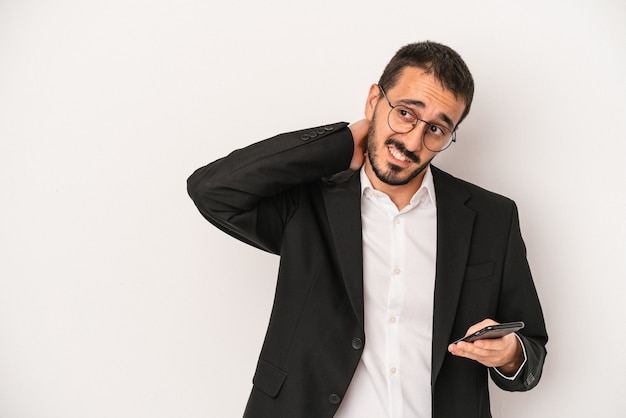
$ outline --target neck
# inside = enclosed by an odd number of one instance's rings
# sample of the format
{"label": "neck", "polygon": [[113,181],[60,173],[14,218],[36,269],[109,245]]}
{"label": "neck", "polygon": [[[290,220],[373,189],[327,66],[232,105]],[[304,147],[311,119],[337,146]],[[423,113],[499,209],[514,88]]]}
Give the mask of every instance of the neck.
{"label": "neck", "polygon": [[369,161],[367,161],[365,167],[365,172],[373,187],[375,189],[384,193],[389,196],[391,200],[400,211],[409,204],[412,198],[421,186],[424,177],[426,172],[427,166],[414,178],[410,180],[407,184],[399,185],[391,185],[380,180],[373,171]]}

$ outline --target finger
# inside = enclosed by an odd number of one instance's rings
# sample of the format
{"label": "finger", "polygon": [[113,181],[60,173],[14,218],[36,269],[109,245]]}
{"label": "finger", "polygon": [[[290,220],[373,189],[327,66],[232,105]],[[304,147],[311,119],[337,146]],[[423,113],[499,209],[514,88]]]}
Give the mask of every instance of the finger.
{"label": "finger", "polygon": [[491,319],[487,318],[469,327],[466,333],[466,336],[472,334],[477,331],[478,331],[487,326],[492,325],[496,325],[499,323]]}
{"label": "finger", "polygon": [[472,343],[460,342],[457,344],[450,344],[449,349],[450,353],[458,357],[461,357],[476,361],[488,367],[498,367],[509,362],[515,348],[502,338],[490,340],[478,340]]}

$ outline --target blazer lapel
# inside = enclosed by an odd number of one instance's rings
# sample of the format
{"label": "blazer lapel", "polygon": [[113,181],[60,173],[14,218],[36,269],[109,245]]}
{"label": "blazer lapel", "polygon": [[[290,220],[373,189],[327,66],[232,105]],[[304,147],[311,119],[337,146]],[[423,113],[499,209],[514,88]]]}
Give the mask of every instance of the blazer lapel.
{"label": "blazer lapel", "polygon": [[358,172],[347,171],[338,174],[329,179],[323,194],[330,229],[335,247],[337,258],[337,263],[341,272],[348,295],[356,316],[363,327],[364,321],[363,304],[363,265],[360,190],[360,182]]}
{"label": "blazer lapel", "polygon": [[447,347],[451,341],[451,334],[467,261],[475,213],[465,205],[470,196],[466,189],[461,186],[455,178],[431,166],[434,181],[437,203],[437,253],[434,304],[432,354],[432,374],[431,383],[434,385],[447,351]]}

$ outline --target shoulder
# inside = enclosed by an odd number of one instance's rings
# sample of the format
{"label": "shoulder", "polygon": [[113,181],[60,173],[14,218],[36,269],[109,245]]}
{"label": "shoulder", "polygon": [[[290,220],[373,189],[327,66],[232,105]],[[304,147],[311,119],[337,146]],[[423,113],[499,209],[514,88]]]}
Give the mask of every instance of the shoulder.
{"label": "shoulder", "polygon": [[474,208],[488,207],[497,208],[511,208],[515,207],[514,201],[508,197],[486,189],[477,185],[456,177],[436,167],[431,166],[435,188],[438,200],[441,194],[452,195],[459,199],[465,200],[465,204]]}

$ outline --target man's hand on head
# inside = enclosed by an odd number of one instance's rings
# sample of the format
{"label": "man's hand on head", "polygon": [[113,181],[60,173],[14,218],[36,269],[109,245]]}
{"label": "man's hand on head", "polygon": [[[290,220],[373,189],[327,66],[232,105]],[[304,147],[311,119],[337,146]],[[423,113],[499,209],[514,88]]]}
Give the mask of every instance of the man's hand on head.
{"label": "man's hand on head", "polygon": [[356,171],[360,169],[365,160],[366,140],[370,125],[370,121],[366,119],[362,119],[349,125],[348,127],[351,131],[354,142],[354,153],[350,165],[350,169]]}

